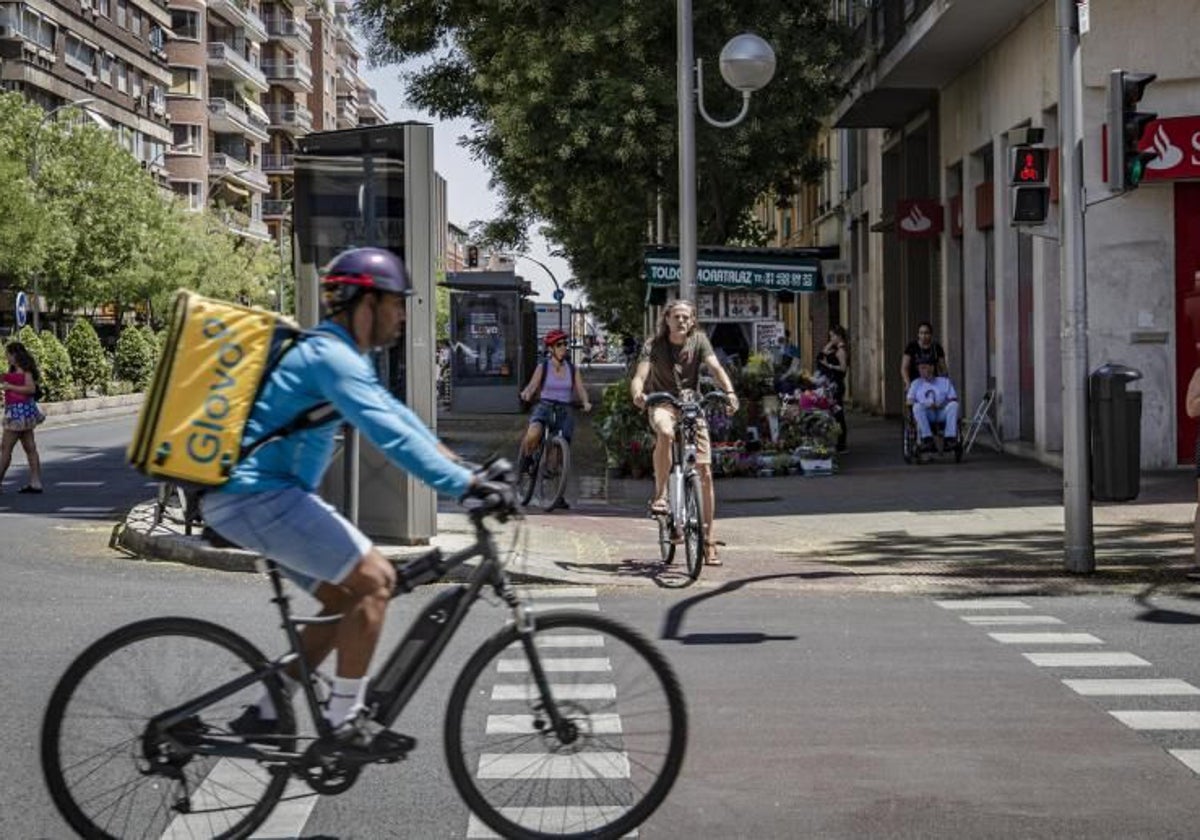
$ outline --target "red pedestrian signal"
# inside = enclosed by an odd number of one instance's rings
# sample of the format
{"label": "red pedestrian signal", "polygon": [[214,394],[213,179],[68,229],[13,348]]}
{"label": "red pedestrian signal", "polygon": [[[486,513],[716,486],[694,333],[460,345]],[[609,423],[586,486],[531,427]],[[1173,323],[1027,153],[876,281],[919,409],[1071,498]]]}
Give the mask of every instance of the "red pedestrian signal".
{"label": "red pedestrian signal", "polygon": [[1041,146],[1019,145],[1011,149],[1011,224],[1016,225],[1039,225],[1045,223],[1049,210],[1050,187],[1048,181],[1049,148]]}

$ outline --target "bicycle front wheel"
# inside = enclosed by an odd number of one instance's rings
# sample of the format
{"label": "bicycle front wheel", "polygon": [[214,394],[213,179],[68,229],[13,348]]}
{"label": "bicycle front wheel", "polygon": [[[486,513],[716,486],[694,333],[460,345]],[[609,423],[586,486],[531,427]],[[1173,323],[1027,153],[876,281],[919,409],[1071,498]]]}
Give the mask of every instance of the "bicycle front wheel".
{"label": "bicycle front wheel", "polygon": [[169,837],[244,838],[266,819],[284,791],[289,776],[284,769],[265,767],[255,759],[208,756],[196,750],[217,742],[240,746],[241,740],[226,727],[244,706],[257,700],[266,686],[279,714],[279,735],[295,734],[294,716],[278,678],[255,682],[232,696],[213,703],[160,736],[150,733],[149,720],[268,664],[249,642],[221,626],[186,618],[155,618],[120,628],[92,645],[72,663],[54,690],[44,720],[41,739],[42,768],[53,802],[74,830],[86,838]]}
{"label": "bicycle front wheel", "polygon": [[699,477],[693,473],[688,479],[684,489],[684,513],[683,536],[688,574],[693,581],[699,578],[702,568],[706,548],[702,512],[700,484]]}
{"label": "bicycle front wheel", "polygon": [[549,510],[565,494],[567,477],[570,465],[570,457],[569,446],[564,438],[555,435],[548,440],[544,450],[538,478],[538,493],[542,505]]}
{"label": "bicycle front wheel", "polygon": [[[534,668],[515,626],[504,629],[483,645],[468,662],[453,688],[445,723],[445,746],[449,769],[457,789],[475,815],[493,831],[507,838],[619,838],[641,825],[666,797],[680,771],[687,739],[686,707],[677,678],[661,653],[639,633],[605,616],[560,610],[538,615],[532,643],[550,696],[539,687]],[[552,703],[564,720],[557,731],[549,713]]]}
{"label": "bicycle front wheel", "polygon": [[516,490],[519,502],[523,506],[527,506],[533,497],[536,485],[539,462],[538,454],[542,451],[540,445],[531,456],[525,457],[520,447],[517,458],[518,472],[516,486]]}

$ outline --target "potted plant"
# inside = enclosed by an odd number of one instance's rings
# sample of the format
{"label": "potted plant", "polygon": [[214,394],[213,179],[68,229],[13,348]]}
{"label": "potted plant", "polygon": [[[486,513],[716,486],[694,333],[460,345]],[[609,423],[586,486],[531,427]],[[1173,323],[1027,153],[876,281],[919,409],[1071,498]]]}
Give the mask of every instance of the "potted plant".
{"label": "potted plant", "polygon": [[811,409],[801,412],[794,425],[793,440],[798,441],[794,453],[799,457],[804,474],[831,474],[833,470],[833,460],[832,453],[837,441],[838,429],[836,421],[832,414],[824,409]]}

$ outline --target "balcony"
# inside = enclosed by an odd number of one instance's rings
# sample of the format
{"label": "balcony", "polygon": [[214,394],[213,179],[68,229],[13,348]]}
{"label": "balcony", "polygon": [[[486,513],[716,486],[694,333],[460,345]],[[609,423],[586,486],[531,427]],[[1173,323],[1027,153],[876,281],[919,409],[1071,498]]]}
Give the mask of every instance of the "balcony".
{"label": "balcony", "polygon": [[343,129],[354,128],[358,126],[358,109],[356,104],[345,100],[339,100],[336,111],[337,117],[337,129]]}
{"label": "balcony", "polygon": [[227,79],[246,84],[261,92],[266,92],[270,88],[265,74],[247,60],[237,48],[224,42],[218,41],[207,44],[207,67],[212,78]]}
{"label": "balcony", "polygon": [[266,19],[267,32],[271,40],[277,40],[292,49],[307,52],[312,49],[312,27],[304,21],[273,14]]}
{"label": "balcony", "polygon": [[293,105],[267,105],[266,109],[270,122],[270,128],[287,132],[296,135],[311,133],[313,119],[311,111],[303,106]]}
{"label": "balcony", "polygon": [[355,68],[347,64],[342,64],[337,68],[336,79],[337,95],[342,96],[356,94],[359,89],[366,84],[362,81]]}
{"label": "balcony", "polygon": [[227,153],[218,153],[210,156],[209,165],[210,189],[219,181],[242,186],[249,190],[265,193],[270,188],[267,179],[263,172],[252,167],[244,161]]}
{"label": "balcony", "polygon": [[360,98],[358,106],[358,115],[359,123],[363,125],[373,125],[386,123],[388,119],[386,112],[378,100],[376,90],[368,88],[365,96]]}
{"label": "balcony", "polygon": [[266,78],[270,84],[282,86],[294,92],[309,93],[313,92],[311,67],[294,59],[263,61],[263,68]]}
{"label": "balcony", "polygon": [[267,199],[263,199],[262,204],[262,214],[264,219],[281,219],[287,217],[291,212],[292,200]]}
{"label": "balcony", "polygon": [[251,138],[259,142],[267,142],[269,138],[267,121],[227,99],[221,98],[210,98],[208,102],[209,118],[209,127],[211,131],[218,133],[235,134]]}
{"label": "balcony", "polygon": [[253,218],[246,213],[235,209],[222,207],[213,211],[233,233],[244,238],[265,242],[271,241],[269,230],[263,220]]}
{"label": "balcony", "polygon": [[265,173],[272,174],[276,174],[291,173],[294,168],[294,155],[290,153],[284,154],[264,154],[262,158],[262,168]]}
{"label": "balcony", "polygon": [[1042,4],[1040,0],[990,0],[984,3],[947,3],[930,0],[879,0],[854,36],[865,47],[859,59],[851,62],[846,76],[850,92],[834,112],[835,126],[844,128],[899,127],[936,99],[937,92],[978,61],[988,48]]}
{"label": "balcony", "polygon": [[268,31],[263,21],[258,14],[247,8],[241,0],[209,0],[207,5],[208,11],[214,13],[230,23],[233,27],[242,29],[245,33],[247,39],[256,43],[262,43],[268,40]]}

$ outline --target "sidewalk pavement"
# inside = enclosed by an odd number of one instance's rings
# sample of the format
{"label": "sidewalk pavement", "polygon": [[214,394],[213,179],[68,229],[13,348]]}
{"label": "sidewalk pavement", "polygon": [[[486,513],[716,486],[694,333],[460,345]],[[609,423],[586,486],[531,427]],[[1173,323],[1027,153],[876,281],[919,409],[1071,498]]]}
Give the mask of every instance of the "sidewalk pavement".
{"label": "sidewalk pavement", "polygon": [[[836,475],[723,478],[717,479],[717,534],[724,566],[705,567],[698,587],[754,586],[805,591],[966,594],[1191,591],[1195,586],[1183,576],[1192,566],[1192,521],[1196,502],[1195,479],[1184,469],[1144,474],[1139,499],[1126,503],[1098,503],[1093,507],[1097,570],[1091,575],[1067,574],[1063,563],[1062,473],[1038,463],[977,447],[958,465],[948,456],[927,465],[906,465],[901,458],[898,420],[850,414],[850,453],[841,458]],[[664,569],[658,562],[657,526],[644,512],[652,487],[650,480],[605,480],[602,451],[588,421],[581,417],[572,449],[574,479],[568,493],[572,510],[528,513],[510,570],[516,580],[601,585],[688,586],[679,564]],[[235,569],[254,567],[248,553],[206,548],[174,526],[150,528],[147,504],[133,509],[114,543],[137,555]],[[439,414],[438,435],[464,456],[478,461],[495,452],[511,458],[526,420],[525,415]],[[471,543],[470,525],[453,502],[442,501],[435,544],[451,551]],[[390,557],[420,552],[422,548],[380,545]]]}

